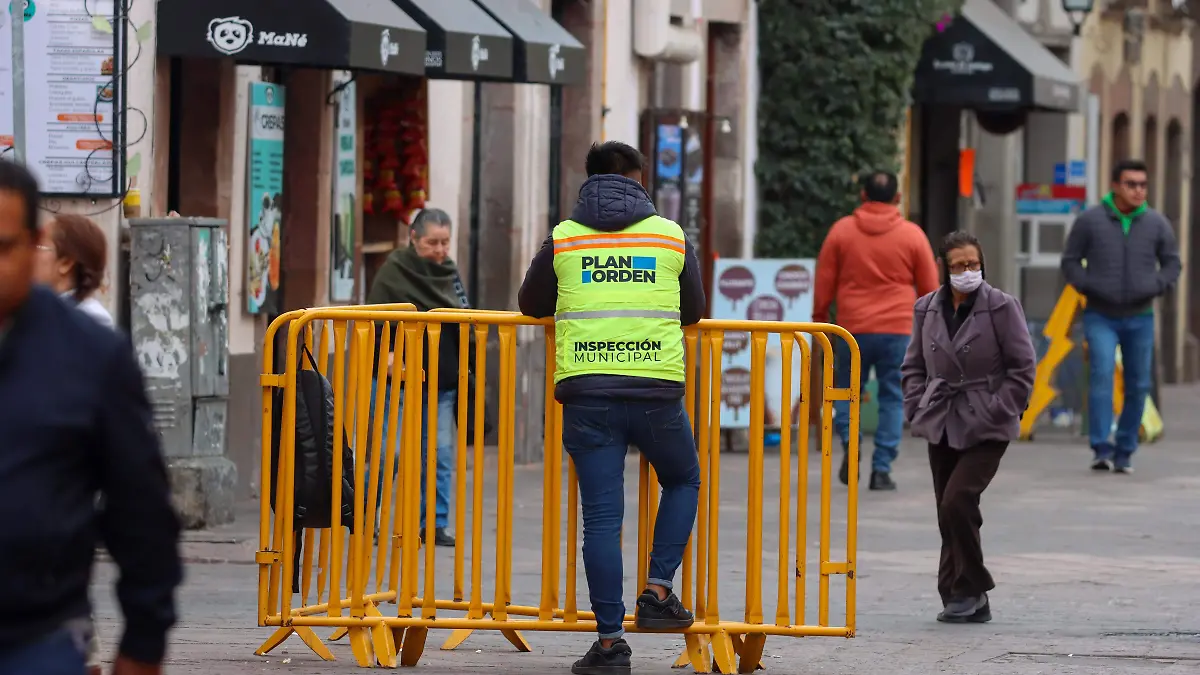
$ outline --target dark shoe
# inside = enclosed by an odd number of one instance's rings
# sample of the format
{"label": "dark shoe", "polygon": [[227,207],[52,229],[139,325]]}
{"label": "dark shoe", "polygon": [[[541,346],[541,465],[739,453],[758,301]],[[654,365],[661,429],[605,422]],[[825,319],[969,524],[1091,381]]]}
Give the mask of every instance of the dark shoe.
{"label": "dark shoe", "polygon": [[1095,471],[1111,471],[1113,468],[1113,460],[1115,453],[1115,449],[1110,445],[1106,443],[1093,446],[1094,458],[1090,468]]}
{"label": "dark shoe", "polygon": [[599,641],[595,642],[583,658],[575,662],[571,670],[574,675],[623,675],[631,672],[631,649],[624,639],[616,639],[610,648],[604,649]]}
{"label": "dark shoe", "polygon": [[985,623],[991,620],[990,604],[987,594],[980,595],[982,596],[951,600],[937,617],[938,622],[951,623]]}
{"label": "dark shoe", "polygon": [[1128,453],[1123,455],[1117,455],[1114,459],[1112,472],[1120,474],[1129,474],[1133,473],[1132,458]]}
{"label": "dark shoe", "polygon": [[898,487],[891,477],[890,473],[879,471],[873,471],[870,478],[869,489],[876,491],[895,491]]}
{"label": "dark shoe", "polygon": [[[843,445],[843,457],[838,476],[841,483],[848,486],[849,470],[848,446]],[[861,477],[861,464],[859,467],[858,476]]]}
{"label": "dark shoe", "polygon": [[647,589],[638,598],[636,604],[636,624],[638,628],[653,630],[676,630],[688,628],[694,624],[694,615],[684,607],[674,593],[668,593],[666,600],[660,600],[654,591]]}
{"label": "dark shoe", "polygon": [[983,607],[977,610],[972,614],[966,617],[950,617],[946,616],[944,611],[937,616],[937,621],[945,623],[956,623],[960,624],[971,623],[986,623],[992,621],[992,616],[990,610],[990,602],[986,602]]}
{"label": "dark shoe", "polygon": [[[455,539],[448,534],[445,528],[435,528],[434,544],[438,547],[454,547],[456,543]],[[423,528],[420,532],[420,539],[423,544],[426,540],[426,532]]]}

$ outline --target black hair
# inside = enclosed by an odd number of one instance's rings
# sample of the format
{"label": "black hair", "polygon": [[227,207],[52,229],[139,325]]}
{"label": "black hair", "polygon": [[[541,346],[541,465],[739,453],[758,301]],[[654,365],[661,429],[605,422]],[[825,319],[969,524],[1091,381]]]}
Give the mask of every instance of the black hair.
{"label": "black hair", "polygon": [[860,186],[865,195],[867,200],[871,202],[892,203],[898,191],[898,180],[896,174],[886,171],[878,170],[863,174],[860,178]]}
{"label": "black hair", "polygon": [[432,208],[424,208],[415,216],[410,227],[412,233],[415,238],[423,238],[426,234],[429,226],[440,226],[451,227],[452,223],[451,219],[448,213],[442,209]]}
{"label": "black hair", "polygon": [[36,237],[39,227],[40,194],[37,180],[27,168],[12,161],[0,160],[0,191],[10,191],[16,193],[25,204],[25,219],[28,230]]}
{"label": "black hair", "polygon": [[980,258],[980,271],[986,280],[986,270],[984,250],[979,240],[975,235],[963,230],[956,230],[951,232],[944,237],[939,251],[941,268],[943,280],[943,284],[948,285],[950,276],[948,264],[948,252],[968,246],[973,246],[978,250]]}
{"label": "black hair", "polygon": [[645,158],[642,153],[635,148],[625,143],[617,141],[609,141],[599,144],[593,144],[586,157],[586,171],[589,177],[602,174],[610,174],[627,175],[631,173],[642,171],[645,165]]}
{"label": "black hair", "polygon": [[1127,171],[1133,171],[1137,172],[1148,173],[1147,165],[1144,161],[1137,159],[1123,159],[1114,164],[1111,174],[1111,181],[1114,183],[1120,182],[1122,174]]}

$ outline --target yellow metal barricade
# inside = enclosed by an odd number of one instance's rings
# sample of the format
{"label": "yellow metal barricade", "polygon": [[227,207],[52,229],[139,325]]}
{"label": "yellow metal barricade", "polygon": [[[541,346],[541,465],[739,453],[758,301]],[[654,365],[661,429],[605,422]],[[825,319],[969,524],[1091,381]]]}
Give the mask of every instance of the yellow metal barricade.
{"label": "yellow metal barricade", "polygon": [[[442,649],[454,649],[475,630],[498,630],[522,652],[531,649],[518,630],[595,632],[594,614],[578,609],[579,512],[576,474],[561,445],[561,406],[553,400],[554,324],[509,312],[425,311],[379,306],[304,310],[283,315],[267,331],[263,375],[263,464],[258,625],[280,627],[255,653],[266,654],[295,632],[321,658],[335,658],[313,628],[334,627],[333,640],[347,634],[358,665],[416,665],[432,628],[453,631]],[[702,483],[697,522],[682,565],[681,601],[696,612],[696,624],[684,632],[687,647],[676,665],[726,673],[758,668],[766,636],[854,636],[860,358],[852,336],[829,324],[707,321],[684,331],[688,366],[686,402],[698,444]],[[331,522],[324,529],[295,530],[296,388],[305,344],[317,355],[316,368],[330,380],[335,395]],[[518,382],[518,329],[543,331],[546,351],[543,487],[540,526],[519,531],[514,518],[514,445]],[[439,369],[436,357],[422,370],[426,350],[435,355],[448,329],[460,331],[453,517],[457,537],[452,560],[440,560],[435,547],[420,542],[420,480],[424,461],[426,513],[434,515],[438,413]],[[721,488],[720,420],[725,332],[749,333],[751,431],[747,493]],[[763,445],[768,340],[774,340],[782,360],[781,426],[785,431],[778,457],[768,458]],[[833,513],[833,402],[850,403],[850,484],[843,513]],[[815,506],[810,489],[808,426],[811,354],[806,332],[824,356],[820,443]],[[659,494],[652,469],[643,457],[640,475],[637,550],[637,578],[645,581]],[[485,453],[483,431],[488,339],[494,328],[498,346],[499,425],[497,453]],[[537,604],[513,604],[513,540],[524,550],[540,546],[540,592]],[[719,609],[733,569],[722,569],[722,551],[745,550],[743,618],[722,619]],[[831,335],[849,342],[851,387],[834,388]],[[271,475],[272,406],[280,388],[283,404],[277,473]],[[845,578],[845,622],[830,625],[831,580]],[[287,329],[284,372],[272,371],[274,334]],[[818,513],[817,564],[809,566],[809,512],[814,505]],[[833,559],[834,520],[845,516],[844,559]],[[474,436],[468,439],[468,371],[474,371]],[[764,619],[763,585],[775,588],[775,620]],[[806,611],[811,579],[817,594],[816,622]],[[343,466],[343,434],[353,450],[353,466]],[[348,500],[354,527],[342,527],[343,502]],[[421,447],[423,413],[430,430],[424,454]],[[343,476],[353,487],[352,498],[342,494]],[[637,632],[633,615],[626,615],[626,631]],[[798,392],[792,386],[794,365],[801,374]],[[491,602],[484,602],[484,585],[492,587]],[[771,510],[779,525],[765,528]],[[494,535],[484,524],[494,516]],[[277,504],[270,503],[274,480]]]}

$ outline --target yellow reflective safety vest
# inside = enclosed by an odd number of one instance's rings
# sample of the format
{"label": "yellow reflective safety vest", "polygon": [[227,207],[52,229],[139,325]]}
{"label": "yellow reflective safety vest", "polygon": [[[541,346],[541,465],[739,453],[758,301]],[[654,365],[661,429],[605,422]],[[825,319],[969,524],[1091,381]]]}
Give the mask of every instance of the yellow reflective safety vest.
{"label": "yellow reflective safety vest", "polygon": [[680,276],[686,259],[686,239],[680,225],[656,215],[617,232],[602,231],[568,220],[553,229],[554,263],[558,289],[555,319],[556,351],[555,382],[581,375],[623,375],[681,382],[685,380],[684,352],[680,319]]}

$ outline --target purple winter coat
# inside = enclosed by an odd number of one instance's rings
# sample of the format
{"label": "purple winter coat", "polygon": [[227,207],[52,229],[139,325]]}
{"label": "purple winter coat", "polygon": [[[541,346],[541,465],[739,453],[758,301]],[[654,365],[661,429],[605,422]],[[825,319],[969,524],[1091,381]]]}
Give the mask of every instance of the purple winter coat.
{"label": "purple winter coat", "polygon": [[915,303],[913,334],[901,369],[904,414],[913,435],[938,444],[945,436],[950,448],[967,449],[987,440],[1010,441],[1018,437],[1021,418],[1030,398],[1036,371],[1036,355],[1020,303],[1013,297],[984,282],[979,288],[972,310],[954,337],[950,338],[946,321],[943,294],[951,292],[945,286],[921,298]]}

